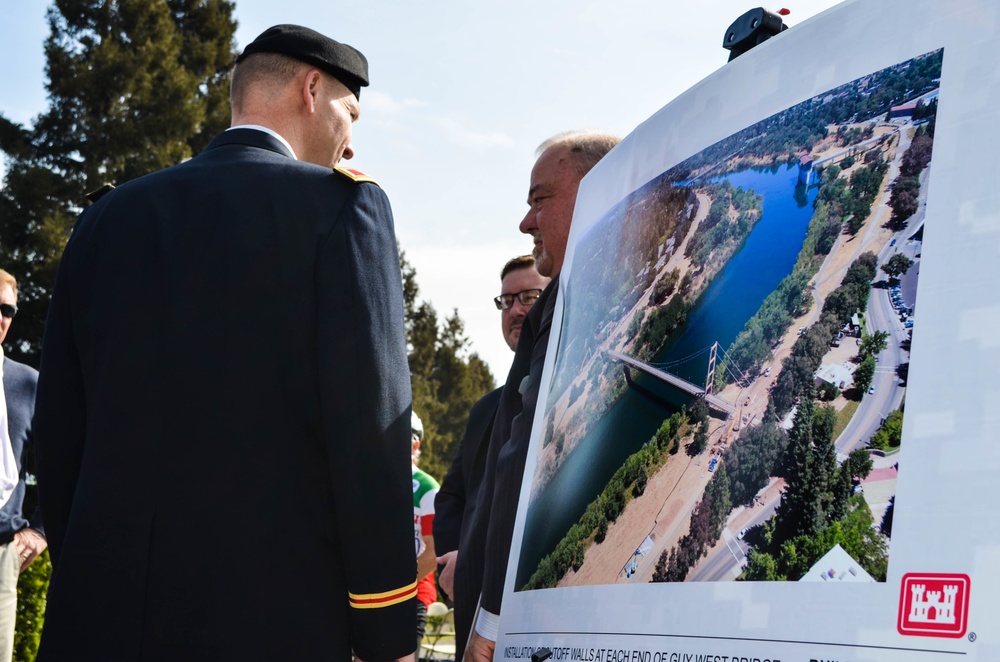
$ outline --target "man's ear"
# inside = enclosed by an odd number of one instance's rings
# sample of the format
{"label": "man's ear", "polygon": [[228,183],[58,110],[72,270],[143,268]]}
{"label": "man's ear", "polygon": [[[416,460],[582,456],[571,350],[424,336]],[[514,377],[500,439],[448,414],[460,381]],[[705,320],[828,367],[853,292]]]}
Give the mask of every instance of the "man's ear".
{"label": "man's ear", "polygon": [[322,73],[317,69],[310,69],[306,74],[302,82],[302,87],[301,92],[306,111],[309,115],[315,112],[319,91],[322,81]]}

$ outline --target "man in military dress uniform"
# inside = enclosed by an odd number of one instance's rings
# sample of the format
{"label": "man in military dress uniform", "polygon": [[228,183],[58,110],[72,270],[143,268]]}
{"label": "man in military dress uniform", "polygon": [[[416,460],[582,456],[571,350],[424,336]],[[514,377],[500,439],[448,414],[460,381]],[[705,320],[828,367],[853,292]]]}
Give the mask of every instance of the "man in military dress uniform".
{"label": "man in military dress uniform", "polygon": [[117,187],[82,213],[62,259],[44,337],[36,412],[39,484],[54,569],[39,660],[349,660],[352,653],[365,662],[413,657],[416,593],[410,482],[410,393],[404,334],[401,280],[391,213],[385,195],[371,180],[334,166],[353,155],[351,128],[359,113],[360,88],[368,84],[368,64],[361,52],[306,28],[281,24],[262,33],[238,58],[232,82],[233,125],[195,159]]}

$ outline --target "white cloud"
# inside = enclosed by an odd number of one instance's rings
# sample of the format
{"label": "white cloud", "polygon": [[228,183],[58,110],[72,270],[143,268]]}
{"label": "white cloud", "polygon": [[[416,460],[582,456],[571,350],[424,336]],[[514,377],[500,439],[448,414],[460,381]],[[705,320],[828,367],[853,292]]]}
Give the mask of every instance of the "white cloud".
{"label": "white cloud", "polygon": [[374,113],[378,115],[393,116],[399,115],[407,111],[425,107],[426,103],[417,99],[409,98],[398,100],[386,93],[376,90],[365,90],[363,93],[363,110]]}
{"label": "white cloud", "polygon": [[461,146],[479,149],[486,148],[505,148],[514,147],[515,141],[502,132],[489,132],[479,131],[467,126],[462,122],[453,118],[443,117],[435,119],[435,123],[444,130],[447,137],[450,141]]}

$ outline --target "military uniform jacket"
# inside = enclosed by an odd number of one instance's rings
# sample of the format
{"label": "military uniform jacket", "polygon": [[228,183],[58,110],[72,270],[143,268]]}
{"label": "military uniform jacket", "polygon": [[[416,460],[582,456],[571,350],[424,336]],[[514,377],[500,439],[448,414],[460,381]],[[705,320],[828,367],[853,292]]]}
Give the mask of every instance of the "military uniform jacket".
{"label": "military uniform jacket", "polygon": [[39,379],[35,430],[41,501],[54,567],[39,660],[349,660],[351,647],[367,662],[393,658],[414,651],[415,594],[410,465],[410,392],[404,334],[401,277],[389,203],[378,187],[326,168],[294,160],[280,141],[258,130],[240,129],[222,133],[198,158],[120,186],[82,213],[63,256],[46,326]]}

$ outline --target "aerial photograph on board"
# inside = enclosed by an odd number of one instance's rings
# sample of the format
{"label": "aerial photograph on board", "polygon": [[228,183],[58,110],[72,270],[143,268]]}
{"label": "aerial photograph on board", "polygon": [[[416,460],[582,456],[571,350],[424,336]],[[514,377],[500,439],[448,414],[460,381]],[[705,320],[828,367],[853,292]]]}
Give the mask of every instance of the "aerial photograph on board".
{"label": "aerial photograph on board", "polygon": [[576,241],[569,278],[562,290],[564,313],[519,558],[515,590],[607,584],[695,581],[885,582],[889,563],[897,474],[906,470],[901,440],[912,335],[918,317],[917,294],[943,49],[872,73],[775,114],[693,155],[627,196]]}

